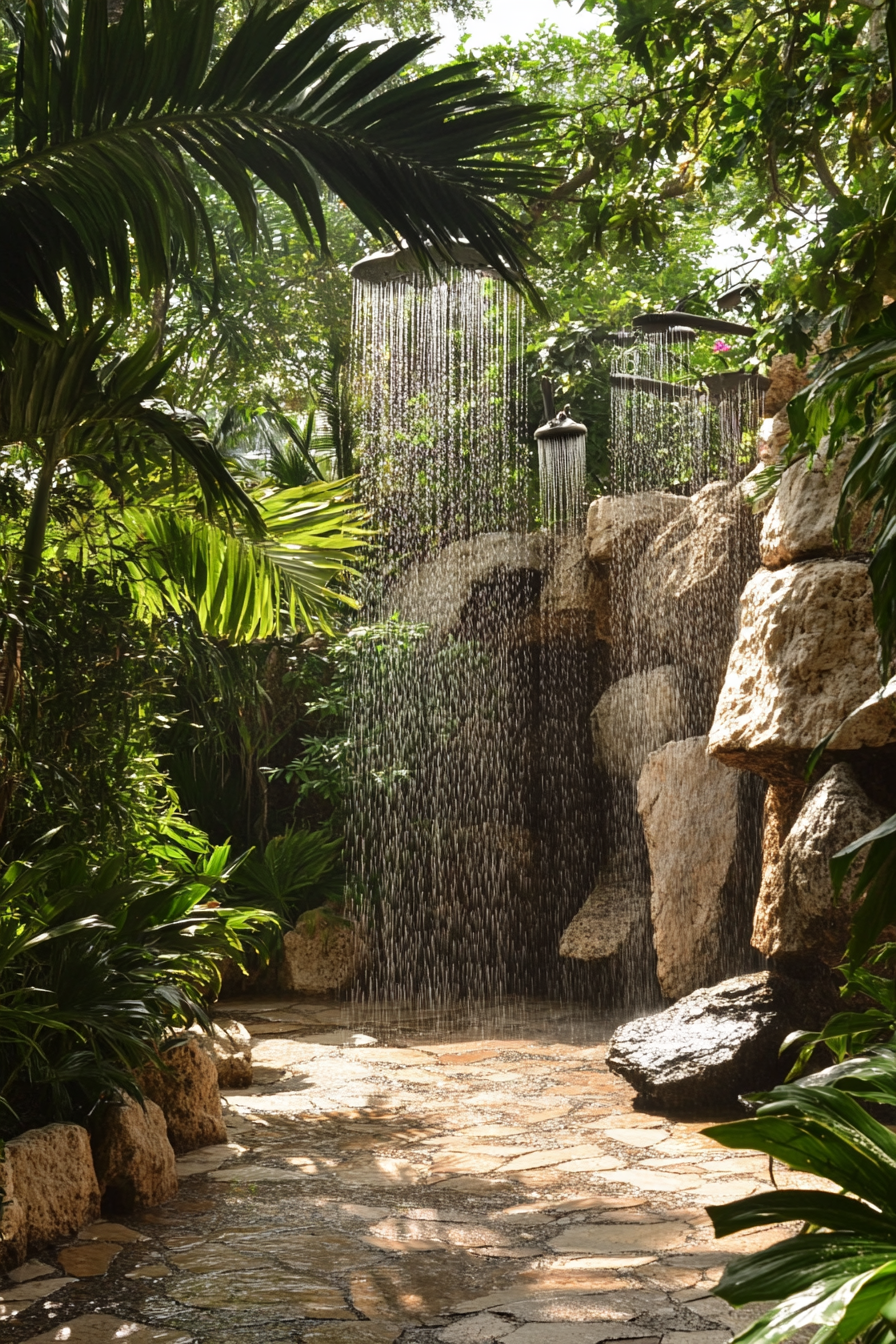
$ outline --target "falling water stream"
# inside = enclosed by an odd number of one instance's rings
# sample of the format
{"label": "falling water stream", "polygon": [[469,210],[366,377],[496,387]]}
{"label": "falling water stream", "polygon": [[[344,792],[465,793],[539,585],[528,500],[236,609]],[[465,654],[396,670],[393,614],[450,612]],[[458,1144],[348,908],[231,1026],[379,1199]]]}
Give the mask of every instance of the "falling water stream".
{"label": "falling water stream", "polygon": [[[656,334],[619,349],[611,370],[612,493],[641,496],[641,505],[654,519],[650,544],[634,527],[612,560],[613,625],[619,634],[612,647],[613,680],[631,693],[621,696],[616,712],[633,761],[644,760],[639,744],[654,731],[644,704],[667,698],[670,735],[680,739],[708,734],[736,630],[739,594],[759,563],[756,523],[744,505],[738,484],[753,464],[761,400],[758,380],[727,372],[698,379],[691,370],[687,345]],[[763,785],[756,776],[740,777],[737,873],[729,896],[730,910],[717,947],[716,979],[752,968],[757,962],[749,947],[752,902],[758,889]],[[611,870],[649,895],[650,873],[642,823],[637,811],[637,768],[627,777],[617,778],[610,809]],[[700,528],[700,548],[687,553],[688,534]],[[650,977],[649,954],[640,974]]]}
{"label": "falling water stream", "polygon": [[[586,504],[584,434],[539,431],[541,529],[527,529],[527,455],[522,443],[523,304],[511,288],[482,269],[459,265],[440,275],[354,277],[354,361],[364,494],[380,538],[369,573],[353,691],[354,769],[348,828],[348,867],[361,903],[370,955],[365,998],[439,1008],[463,999],[493,1003],[508,995],[579,998],[642,1009],[657,1001],[648,924],[627,963],[614,968],[558,957],[559,939],[602,872],[650,896],[649,864],[635,800],[635,779],[602,774],[592,757],[588,715],[609,685],[667,665],[673,669],[682,709],[673,736],[700,735],[709,729],[739,588],[684,630],[640,618],[641,555],[616,554],[611,570],[613,642],[609,644],[584,593],[593,576],[582,551]],[[657,337],[633,341],[620,352],[613,373],[614,494],[661,493],[674,528],[683,497],[734,491],[748,459],[742,438],[757,410],[750,384],[722,377],[708,391],[690,374],[686,353]],[[737,586],[752,563],[753,533],[734,508],[718,544],[735,550],[731,583]],[[630,739],[636,744],[643,729],[633,700]]]}
{"label": "falling water stream", "polygon": [[520,429],[523,317],[521,300],[506,284],[476,270],[458,267],[433,280],[417,272],[384,282],[354,281],[355,382],[361,404],[362,487],[382,538],[366,610],[379,629],[359,662],[354,697],[355,736],[361,743],[362,761],[352,801],[349,854],[353,874],[364,895],[372,951],[370,995],[438,1005],[463,996],[492,999],[515,987],[517,967],[527,961],[526,941],[535,927],[537,860],[530,817],[534,764],[524,724],[531,716],[532,683],[527,645],[511,636],[515,613],[530,604],[540,582],[536,547],[527,566],[526,491]]}

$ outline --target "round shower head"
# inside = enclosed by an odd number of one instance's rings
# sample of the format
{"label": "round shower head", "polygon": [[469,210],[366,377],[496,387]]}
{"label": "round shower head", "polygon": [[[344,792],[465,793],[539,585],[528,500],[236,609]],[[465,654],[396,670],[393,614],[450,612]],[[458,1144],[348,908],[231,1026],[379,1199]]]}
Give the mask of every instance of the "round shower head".
{"label": "round shower head", "polygon": [[[406,280],[422,272],[423,266],[404,241],[398,248],[375,252],[361,259],[351,269],[352,278],[374,284],[383,284],[396,280]],[[448,245],[446,249],[454,265],[493,278],[499,278],[497,272],[490,266],[476,249],[467,244],[458,242]],[[431,244],[426,244],[426,251],[432,257],[435,268],[445,265],[445,257]]]}
{"label": "round shower head", "polygon": [[647,393],[666,401],[676,401],[683,398],[694,399],[700,396],[702,389],[696,384],[683,382],[675,383],[643,376],[620,373],[611,373],[609,385],[622,391]]}
{"label": "round shower head", "polygon": [[682,325],[698,331],[704,331],[724,335],[736,335],[751,336],[755,334],[755,328],[719,318],[675,311],[643,314],[633,319],[633,326],[649,334],[665,334]]}
{"label": "round shower head", "polygon": [[657,341],[661,339],[670,344],[689,344],[696,340],[696,333],[692,327],[677,325],[661,331],[625,330],[609,332],[604,339],[607,343],[622,347],[630,347],[646,340]]}
{"label": "round shower head", "polygon": [[711,401],[717,402],[727,393],[734,393],[740,390],[748,390],[757,395],[766,392],[771,385],[770,380],[755,372],[751,373],[743,371],[725,371],[725,372],[703,376],[702,380],[709,394]]}
{"label": "round shower head", "polygon": [[573,420],[569,413],[569,406],[535,430],[535,436],[536,440],[564,438],[579,435],[584,436],[587,432],[585,426]]}
{"label": "round shower head", "polygon": [[670,326],[665,332],[646,332],[647,339],[657,341],[661,339],[668,344],[692,344],[697,338],[697,334],[693,327],[682,325]]}

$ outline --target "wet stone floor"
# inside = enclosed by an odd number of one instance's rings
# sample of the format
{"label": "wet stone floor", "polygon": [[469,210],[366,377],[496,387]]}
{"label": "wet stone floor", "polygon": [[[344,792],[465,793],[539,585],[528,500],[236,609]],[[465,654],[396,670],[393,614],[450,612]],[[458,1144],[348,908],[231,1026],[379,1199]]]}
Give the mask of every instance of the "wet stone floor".
{"label": "wet stone floor", "polygon": [[[760,1310],[735,1312],[710,1293],[731,1255],[761,1248],[787,1233],[777,1229],[716,1242],[703,1207],[771,1188],[767,1159],[725,1151],[698,1133],[713,1115],[677,1119],[636,1108],[631,1090],[602,1063],[614,1023],[548,1004],[507,1004],[489,1014],[376,1011],[314,999],[220,1003],[217,1011],[245,1022],[253,1036],[254,1087],[224,1094],[229,1143],[189,1154],[180,1160],[181,1192],[165,1206],[92,1226],[18,1270],[0,1285],[0,1344],[113,1344],[393,1344],[592,1344],[625,1339],[661,1344],[723,1344]],[[781,1187],[822,1184],[775,1168]]]}

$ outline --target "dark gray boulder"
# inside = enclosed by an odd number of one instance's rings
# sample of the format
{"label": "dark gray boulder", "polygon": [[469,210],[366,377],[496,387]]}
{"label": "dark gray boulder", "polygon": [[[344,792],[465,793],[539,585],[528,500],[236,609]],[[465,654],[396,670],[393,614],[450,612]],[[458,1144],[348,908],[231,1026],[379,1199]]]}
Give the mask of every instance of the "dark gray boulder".
{"label": "dark gray boulder", "polygon": [[762,1090],[782,1081],[789,1064],[779,1059],[779,1047],[789,1032],[798,1029],[817,1030],[839,1005],[832,978],[803,982],[769,970],[730,979],[708,989],[699,989],[660,1013],[628,1022],[614,1033],[606,1058],[607,1068],[623,1077],[643,1097],[671,1110],[702,1110],[735,1105],[741,1093]]}

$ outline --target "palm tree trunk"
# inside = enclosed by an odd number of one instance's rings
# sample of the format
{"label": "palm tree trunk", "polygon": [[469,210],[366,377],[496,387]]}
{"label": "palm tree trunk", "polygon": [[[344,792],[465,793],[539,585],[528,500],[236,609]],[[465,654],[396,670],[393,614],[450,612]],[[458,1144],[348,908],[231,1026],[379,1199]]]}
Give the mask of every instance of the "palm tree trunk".
{"label": "palm tree trunk", "polygon": [[20,597],[26,600],[41,569],[49,512],[49,504],[59,460],[54,445],[47,444],[47,452],[39,473],[22,547],[20,575],[22,583]]}
{"label": "palm tree trunk", "polygon": [[[0,656],[0,715],[9,713],[16,690],[21,680],[22,643],[22,629],[34,583],[40,572],[49,514],[49,504],[59,458],[54,444],[47,442],[45,456],[38,477],[20,556],[20,568],[17,619],[10,621],[8,634]],[[10,775],[5,750],[0,762],[0,829],[2,827],[8,805],[17,783]]]}

